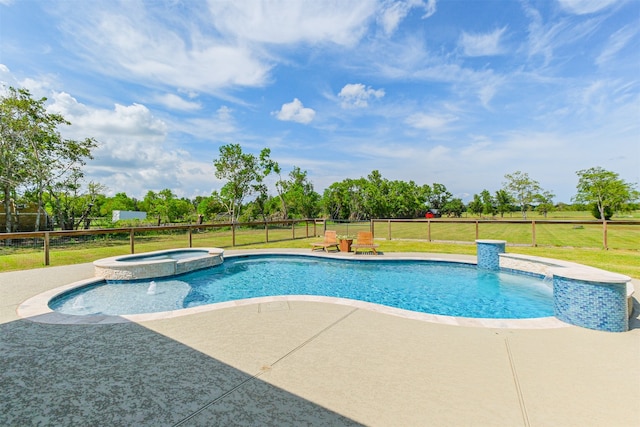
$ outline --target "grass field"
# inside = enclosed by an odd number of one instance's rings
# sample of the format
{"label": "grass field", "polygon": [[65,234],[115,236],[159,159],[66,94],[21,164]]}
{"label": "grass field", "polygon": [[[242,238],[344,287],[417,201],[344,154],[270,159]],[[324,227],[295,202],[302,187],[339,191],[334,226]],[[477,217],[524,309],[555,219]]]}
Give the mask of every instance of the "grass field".
{"label": "grass field", "polygon": [[[482,239],[499,239],[508,241],[507,252],[554,258],[576,262],[631,276],[640,280],[640,226],[611,223],[608,229],[609,250],[602,249],[602,226],[598,224],[587,224],[578,226],[571,224],[547,224],[536,218],[536,247],[531,246],[533,230],[531,224],[519,224],[499,222],[479,223],[477,236]],[[474,221],[466,223],[454,223],[446,221],[431,222],[430,241],[427,223],[407,222],[397,223],[375,222],[374,231],[382,252],[419,252],[475,254],[476,225]],[[213,247],[246,249],[257,248],[310,248],[310,243],[320,239],[314,236],[313,226],[307,227],[301,224],[294,229],[288,228],[270,228],[268,234],[269,242],[266,244],[266,231],[259,229],[241,229],[236,232],[234,247],[231,230],[216,230],[192,234],[192,247]],[[50,253],[50,265],[55,266],[87,262],[102,258],[130,253],[129,238],[128,234],[117,236],[109,235],[97,240],[76,238],[52,242]],[[41,244],[19,248],[0,247],[0,272],[44,267],[44,254]],[[183,230],[179,232],[170,232],[135,235],[135,253],[141,253],[156,250],[189,246],[188,234]],[[360,230],[369,230],[369,222],[327,224],[328,229],[334,229],[341,235],[355,235]],[[318,236],[324,231],[319,227],[314,231]],[[584,220],[584,215],[572,219]]]}
{"label": "grass field", "polygon": [[[472,220],[464,223],[447,221],[432,221],[430,225],[425,222],[376,222],[374,232],[377,237],[384,237],[390,240],[399,239],[415,239],[437,241],[473,242],[477,239],[495,239],[504,240],[513,245],[533,245],[533,236],[534,230],[531,223],[512,223],[497,221],[478,224],[478,233],[476,238],[476,224]],[[603,226],[597,223],[576,225],[572,224],[549,224],[539,220],[535,225],[535,242],[537,246],[603,248]],[[608,249],[615,249],[640,250],[640,226],[611,223],[607,225],[607,233]]]}

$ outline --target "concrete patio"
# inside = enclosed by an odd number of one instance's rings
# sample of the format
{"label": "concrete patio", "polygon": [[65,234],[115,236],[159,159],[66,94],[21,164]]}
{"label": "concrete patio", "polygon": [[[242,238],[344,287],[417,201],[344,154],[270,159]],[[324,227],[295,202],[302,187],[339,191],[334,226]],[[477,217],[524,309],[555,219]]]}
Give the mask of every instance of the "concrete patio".
{"label": "concrete patio", "polygon": [[0,425],[14,426],[31,425],[170,426],[253,425],[497,426],[640,426],[640,312],[637,300],[629,333],[605,333],[571,326],[549,329],[467,327],[403,318],[348,305],[289,300],[238,306],[164,319],[101,325],[65,325],[40,323],[20,318],[15,312],[20,303],[44,291],[93,276],[93,264],[83,264],[0,274]]}

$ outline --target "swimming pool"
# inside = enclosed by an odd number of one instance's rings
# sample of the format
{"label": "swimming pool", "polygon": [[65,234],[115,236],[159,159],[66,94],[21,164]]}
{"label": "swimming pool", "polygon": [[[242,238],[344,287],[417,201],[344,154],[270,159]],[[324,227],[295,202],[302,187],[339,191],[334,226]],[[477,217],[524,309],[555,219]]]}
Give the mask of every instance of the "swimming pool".
{"label": "swimming pool", "polygon": [[76,315],[126,315],[176,310],[221,302],[268,296],[289,295],[317,295],[356,300],[423,313],[475,318],[520,319],[553,316],[554,312],[551,286],[538,277],[479,269],[471,264],[448,262],[408,260],[341,260],[295,255],[254,255],[229,258],[217,266],[177,276],[148,280],[126,281],[105,281],[61,294],[52,299],[49,304],[51,309],[62,313]]}

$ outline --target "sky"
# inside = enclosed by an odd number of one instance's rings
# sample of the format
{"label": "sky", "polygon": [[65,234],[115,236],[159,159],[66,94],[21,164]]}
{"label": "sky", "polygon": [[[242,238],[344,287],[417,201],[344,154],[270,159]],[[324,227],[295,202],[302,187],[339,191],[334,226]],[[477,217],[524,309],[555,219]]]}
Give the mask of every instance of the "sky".
{"label": "sky", "polygon": [[85,168],[85,180],[105,184],[109,196],[119,192],[141,199],[150,190],[172,189],[179,197],[207,196],[225,184],[215,178],[214,162],[222,145],[239,143],[245,152],[256,154],[269,147],[285,178],[294,167],[303,169],[319,194],[334,182],[365,177],[376,169],[388,180],[414,181],[417,185],[439,183],[466,202],[486,188],[493,193],[502,188],[506,175],[520,170],[556,196],[555,201],[569,203],[576,192],[577,171],[598,166],[617,173],[627,182],[640,183],[640,0],[405,0],[163,1],[111,0],[73,1],[0,0],[0,91],[10,86],[28,88],[34,97],[48,97],[47,110],[61,114],[73,124],[60,130],[65,139],[95,138],[99,144]]}

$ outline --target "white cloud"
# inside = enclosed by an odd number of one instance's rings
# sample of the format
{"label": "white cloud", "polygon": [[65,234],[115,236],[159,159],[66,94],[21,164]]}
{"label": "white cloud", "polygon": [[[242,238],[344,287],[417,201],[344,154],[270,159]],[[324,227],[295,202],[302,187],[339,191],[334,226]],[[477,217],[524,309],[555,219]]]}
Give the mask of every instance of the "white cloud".
{"label": "white cloud", "polygon": [[276,0],[266,3],[240,1],[236,2],[225,2],[210,0],[208,5],[214,25],[222,33],[239,39],[262,43],[286,44],[302,42],[313,43],[324,43],[329,42],[341,45],[352,45],[360,39],[366,30],[369,21],[376,11],[376,2],[372,0],[362,0],[358,2],[302,0],[293,1],[285,0]]}
{"label": "white cloud", "polygon": [[152,84],[213,93],[222,88],[237,86],[259,87],[266,83],[271,66],[260,54],[259,48],[254,50],[236,40],[225,40],[213,34],[205,23],[201,28],[188,17],[177,17],[169,22],[157,18],[152,8],[161,6],[129,2],[120,3],[117,7],[105,8],[108,3],[96,2],[86,2],[75,11],[58,4],[58,14],[62,22],[60,26],[86,66],[92,66],[95,71],[106,75],[141,82],[147,85]]}
{"label": "white cloud", "polygon": [[378,17],[378,21],[382,26],[385,34],[389,35],[393,33],[401,22],[408,14],[412,8],[417,7],[423,8],[426,11],[422,18],[424,19],[433,15],[436,10],[436,0],[430,0],[426,1],[418,0],[410,0],[406,1],[385,1],[382,3],[380,12]]}
{"label": "white cloud", "polygon": [[346,84],[337,95],[342,99],[341,104],[342,108],[363,108],[368,106],[368,100],[372,98],[379,99],[385,96],[385,91],[382,89],[375,90],[370,87],[366,87],[362,84],[359,83],[355,84]]}
{"label": "white cloud", "polygon": [[15,78],[7,66],[1,63],[0,64],[0,91],[4,91],[10,87],[18,87],[17,82]]}
{"label": "white cloud", "polygon": [[165,123],[152,115],[148,108],[140,104],[134,104],[127,106],[116,104],[113,111],[100,110],[87,108],[77,103],[73,104],[74,99],[67,94],[62,93],[54,96],[55,103],[50,107],[53,111],[57,110],[75,126],[80,127],[88,131],[93,130],[92,134],[102,134],[108,136],[118,135],[123,136],[141,136],[153,138],[162,138],[166,135],[167,127]]}
{"label": "white cloud", "polygon": [[[123,191],[134,197],[142,197],[150,189],[156,191],[166,188],[178,189],[183,188],[182,180],[189,179],[185,166],[191,161],[189,152],[174,147],[167,141],[168,127],[165,122],[155,117],[146,106],[139,104],[123,105],[117,104],[110,110],[90,107],[79,102],[67,93],[62,92],[51,95],[48,111],[62,114],[73,125],[59,129],[64,137],[78,139],[93,137],[98,141],[98,147],[93,151],[94,159],[88,162],[85,168],[86,180],[96,180],[112,190]],[[209,162],[203,162],[204,170]]]}
{"label": "white cloud", "polygon": [[625,26],[614,33],[610,36],[607,44],[596,60],[596,64],[601,65],[607,64],[618,52],[624,48],[632,37],[638,32],[637,28],[630,26]]}
{"label": "white cloud", "polygon": [[414,128],[419,129],[423,129],[436,132],[445,130],[449,125],[457,120],[457,117],[450,115],[416,113],[409,116],[405,121],[405,123]]}
{"label": "white cloud", "polygon": [[305,108],[302,103],[299,99],[295,98],[291,103],[286,103],[282,105],[280,111],[273,113],[277,119],[284,121],[292,121],[304,124],[308,124],[314,119],[315,115],[315,111],[310,108]]}
{"label": "white cloud", "polygon": [[565,18],[549,22],[545,22],[540,12],[534,8],[525,6],[524,8],[525,12],[530,19],[530,23],[528,27],[529,36],[528,41],[529,56],[542,55],[544,58],[544,66],[548,65],[552,60],[554,51],[560,48],[582,43],[587,39],[599,28],[603,18],[595,18],[576,21],[569,18]]}
{"label": "white cloud", "polygon": [[221,140],[229,143],[234,142],[238,142],[233,140],[237,131],[236,123],[233,114],[233,110],[226,106],[222,106],[217,109],[216,114],[210,117],[198,118],[182,119],[172,123],[172,131],[181,132],[192,135],[202,140]]}
{"label": "white cloud", "polygon": [[497,29],[490,33],[482,34],[471,34],[463,32],[461,38],[460,36],[459,44],[462,48],[465,55],[474,57],[479,56],[489,56],[502,54],[503,50],[500,45],[500,40],[503,34],[506,30],[506,26],[502,28]]}
{"label": "white cloud", "polygon": [[25,78],[21,80],[16,77],[6,65],[0,63],[0,91],[7,89],[10,87],[28,89],[33,98],[47,97],[50,92],[52,77],[48,75],[42,76],[38,79],[29,78]]}
{"label": "white cloud", "polygon": [[606,8],[617,2],[617,0],[558,0],[559,3],[562,9],[570,13],[577,14],[579,15],[593,13]]}
{"label": "white cloud", "polygon": [[174,110],[187,111],[192,111],[201,109],[202,107],[201,103],[186,100],[174,94],[165,94],[156,97],[156,101],[162,105]]}

